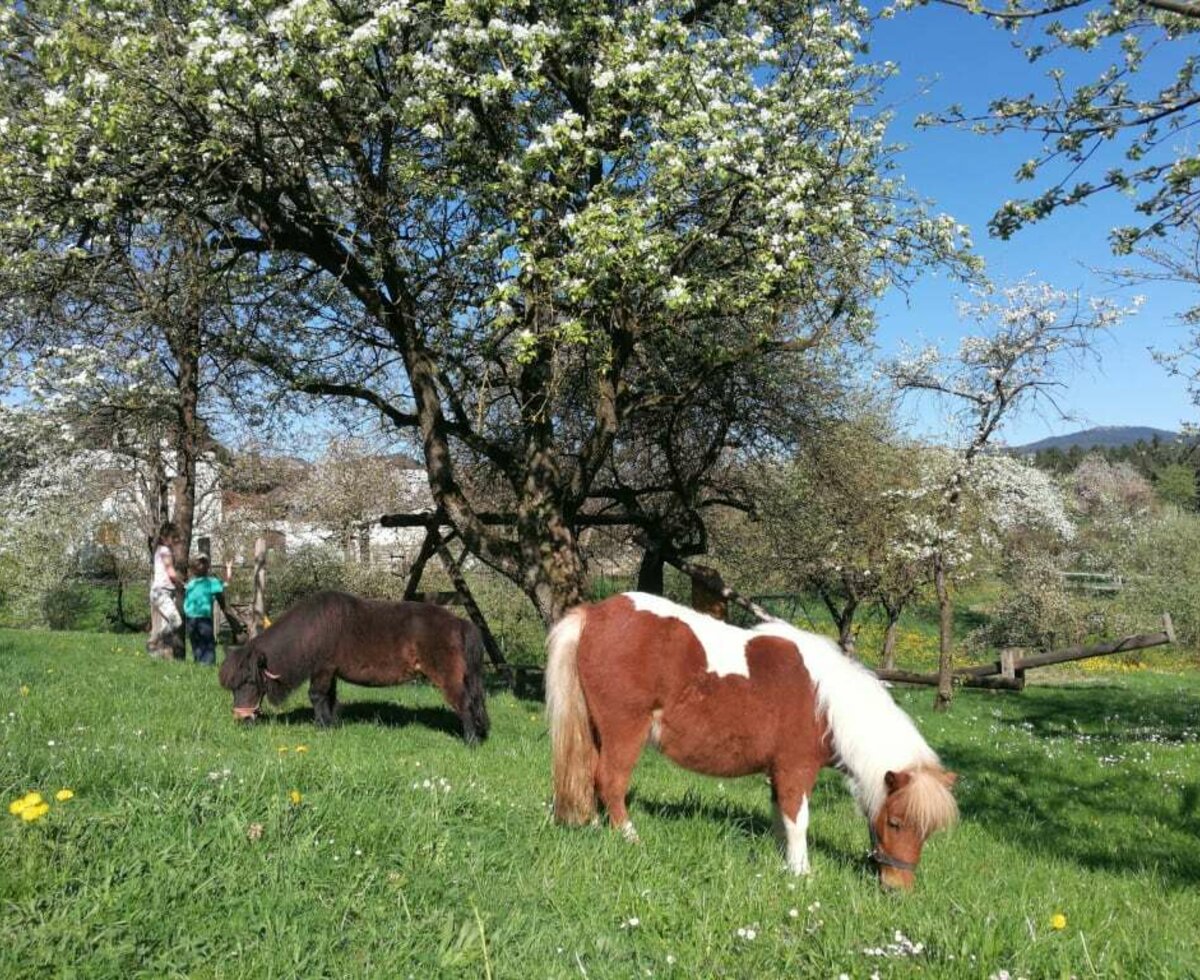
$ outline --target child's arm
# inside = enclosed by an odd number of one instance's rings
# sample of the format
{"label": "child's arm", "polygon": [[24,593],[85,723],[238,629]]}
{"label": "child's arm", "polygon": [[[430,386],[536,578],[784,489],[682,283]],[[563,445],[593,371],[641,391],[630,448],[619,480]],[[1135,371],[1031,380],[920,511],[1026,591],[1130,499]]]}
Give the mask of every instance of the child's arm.
{"label": "child's arm", "polygon": [[176,569],[174,564],[173,555],[169,547],[167,548],[162,560],[164,570],[169,580],[176,586],[183,584],[183,579]]}
{"label": "child's arm", "polygon": [[214,598],[221,610],[235,635],[245,629],[244,625],[236,615],[231,612],[226,603],[224,590],[214,593]]}

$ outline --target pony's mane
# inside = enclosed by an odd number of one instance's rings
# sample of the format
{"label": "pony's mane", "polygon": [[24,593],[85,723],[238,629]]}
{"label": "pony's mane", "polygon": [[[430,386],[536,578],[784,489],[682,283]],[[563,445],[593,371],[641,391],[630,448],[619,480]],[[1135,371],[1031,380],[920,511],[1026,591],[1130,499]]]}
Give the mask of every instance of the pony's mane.
{"label": "pony's mane", "polygon": [[896,804],[923,837],[927,837],[934,832],[956,824],[958,817],[958,806],[949,786],[949,782],[943,769],[926,767],[910,771],[911,778],[895,795]]}
{"label": "pony's mane", "polygon": [[[884,775],[889,771],[939,771],[939,758],[922,737],[909,717],[897,706],[879,679],[862,665],[846,656],[831,639],[780,623],[766,623],[753,630],[756,634],[777,636],[795,644],[816,687],[818,713],[824,716],[836,764],[845,771],[852,795],[868,819],[874,819],[888,794]],[[913,794],[909,805],[932,820],[945,812],[945,801],[935,794],[920,789]]]}

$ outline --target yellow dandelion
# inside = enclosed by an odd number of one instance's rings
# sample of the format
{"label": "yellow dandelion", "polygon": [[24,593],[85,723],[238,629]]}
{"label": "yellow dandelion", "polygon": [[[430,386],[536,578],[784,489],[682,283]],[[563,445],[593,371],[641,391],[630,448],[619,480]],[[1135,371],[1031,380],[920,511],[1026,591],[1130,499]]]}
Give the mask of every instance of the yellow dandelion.
{"label": "yellow dandelion", "polygon": [[73,798],[75,794],[70,788],[63,788],[55,793],[55,799],[60,802],[65,802]]}
{"label": "yellow dandelion", "polygon": [[30,688],[26,685],[20,685],[19,692],[22,697],[27,697],[30,693]]}
{"label": "yellow dandelion", "polygon": [[50,808],[45,802],[24,808],[20,812],[21,819],[26,822],[33,822],[39,819],[47,813]]}
{"label": "yellow dandelion", "polygon": [[10,812],[16,814],[21,813],[26,810],[43,805],[44,801],[40,793],[33,791],[28,793],[23,797],[10,804]]}
{"label": "yellow dandelion", "polygon": [[272,624],[270,619],[265,615],[262,618],[262,625],[263,629],[269,628]]}
{"label": "yellow dandelion", "polygon": [[296,745],[294,751],[300,753],[306,753],[309,751],[309,747],[306,745]]}
{"label": "yellow dandelion", "polygon": [[276,751],[280,754],[286,754],[289,750],[289,746],[278,746]]}
{"label": "yellow dandelion", "polygon": [[292,805],[300,805],[303,798],[301,793],[297,790],[294,789],[289,792],[289,798]]}
{"label": "yellow dandelion", "polygon": [[1055,930],[1061,930],[1065,928],[1067,924],[1066,916],[1060,912],[1055,912],[1050,919],[1050,925]]}

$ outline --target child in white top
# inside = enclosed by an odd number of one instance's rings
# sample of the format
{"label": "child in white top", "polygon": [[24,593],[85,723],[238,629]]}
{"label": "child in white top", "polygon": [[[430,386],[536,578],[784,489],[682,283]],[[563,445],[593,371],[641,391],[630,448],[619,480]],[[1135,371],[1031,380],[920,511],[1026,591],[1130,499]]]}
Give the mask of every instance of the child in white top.
{"label": "child in white top", "polygon": [[181,658],[183,654],[182,643],[178,632],[183,622],[175,601],[176,588],[182,581],[174,566],[173,548],[179,539],[178,529],[172,522],[162,524],[155,544],[153,562],[153,574],[150,593],[151,609],[158,614],[157,630],[153,630],[148,644],[151,656],[164,659]]}

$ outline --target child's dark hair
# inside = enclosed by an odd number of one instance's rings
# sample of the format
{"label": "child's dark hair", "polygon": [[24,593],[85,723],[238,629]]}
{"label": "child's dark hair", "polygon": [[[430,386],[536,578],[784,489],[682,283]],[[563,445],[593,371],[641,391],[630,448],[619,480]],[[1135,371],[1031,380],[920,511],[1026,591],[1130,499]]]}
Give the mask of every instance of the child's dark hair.
{"label": "child's dark hair", "polygon": [[192,577],[202,577],[207,575],[210,568],[210,561],[208,557],[201,555],[191,559],[189,563],[189,572]]}
{"label": "child's dark hair", "polygon": [[173,522],[168,521],[163,523],[159,529],[156,540],[156,545],[164,545],[179,538],[179,530],[177,525]]}

